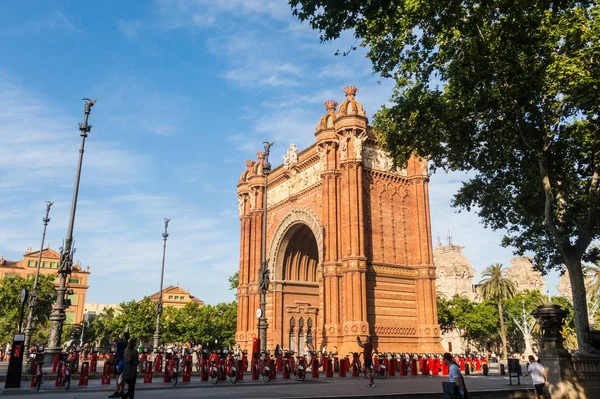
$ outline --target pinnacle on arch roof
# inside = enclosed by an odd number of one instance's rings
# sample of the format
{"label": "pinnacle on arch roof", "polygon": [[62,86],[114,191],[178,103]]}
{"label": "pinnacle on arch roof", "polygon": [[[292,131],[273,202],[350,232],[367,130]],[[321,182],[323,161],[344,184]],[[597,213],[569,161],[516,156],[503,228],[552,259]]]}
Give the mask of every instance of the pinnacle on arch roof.
{"label": "pinnacle on arch roof", "polygon": [[354,98],[358,90],[358,87],[353,85],[348,85],[343,88],[344,93],[346,94],[347,98]]}
{"label": "pinnacle on arch roof", "polygon": [[335,117],[335,112],[338,102],[334,100],[329,100],[324,102],[325,107],[327,112],[320,120],[317,126],[317,130],[324,128],[333,128],[333,120]]}
{"label": "pinnacle on arch roof", "polygon": [[343,90],[346,95],[346,99],[342,103],[338,109],[338,116],[349,115],[356,115],[366,117],[366,112],[365,112],[361,103],[355,100],[355,96],[358,90],[358,86],[348,85],[343,88]]}

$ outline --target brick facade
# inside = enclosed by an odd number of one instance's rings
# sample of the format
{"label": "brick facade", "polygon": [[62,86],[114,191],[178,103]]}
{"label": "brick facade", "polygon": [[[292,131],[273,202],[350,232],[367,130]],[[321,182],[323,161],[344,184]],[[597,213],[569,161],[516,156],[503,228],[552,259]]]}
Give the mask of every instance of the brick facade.
{"label": "brick facade", "polygon": [[[413,157],[405,170],[394,170],[390,159],[378,148],[376,135],[368,125],[365,110],[355,98],[357,87],[344,87],[346,99],[338,108],[335,101],[325,102],[327,113],[321,118],[315,132],[316,143],[299,153],[293,144],[284,158],[284,164],[275,168],[269,177],[267,213],[267,251],[271,280],[267,298],[266,315],[268,323],[267,349],[279,344],[284,348],[302,349],[306,340],[319,350],[324,343],[330,349],[335,345],[340,353],[357,350],[356,336],[372,333],[379,351],[437,352],[441,349],[435,297],[435,268],[433,264],[426,161]],[[238,320],[236,340],[244,348],[250,349],[252,340],[258,333],[255,312],[259,305],[257,282],[261,251],[264,180],[262,173],[263,153],[257,153],[258,161],[248,161],[238,183],[238,201],[241,224],[240,282],[238,290]]]}

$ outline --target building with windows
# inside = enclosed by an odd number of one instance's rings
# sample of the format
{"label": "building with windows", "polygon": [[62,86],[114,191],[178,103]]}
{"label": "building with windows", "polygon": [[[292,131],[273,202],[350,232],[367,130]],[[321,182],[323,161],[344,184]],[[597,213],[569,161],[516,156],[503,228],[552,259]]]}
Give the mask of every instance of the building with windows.
{"label": "building with windows", "polygon": [[[68,288],[74,291],[73,295],[70,295],[71,305],[65,312],[67,324],[79,324],[83,319],[86,293],[89,287],[88,283],[90,272],[89,266],[83,270],[79,262],[73,266],[72,273],[68,280]],[[10,261],[5,259],[3,255],[0,255],[0,280],[11,275],[18,275],[22,277],[31,277],[35,276],[37,264],[39,256],[39,251],[32,251],[29,246],[25,252],[22,259],[18,261]],[[58,278],[57,271],[60,260],[60,254],[48,247],[42,251],[42,263],[40,267],[40,275],[46,275],[51,274],[56,276],[54,284],[58,285]]]}
{"label": "building with windows", "polygon": [[[163,307],[183,308],[186,304],[192,302],[196,302],[201,306],[205,305],[203,301],[190,294],[190,292],[181,288],[178,286],[170,286],[162,290],[162,299]],[[157,292],[150,297],[154,302],[158,302],[161,293]]]}

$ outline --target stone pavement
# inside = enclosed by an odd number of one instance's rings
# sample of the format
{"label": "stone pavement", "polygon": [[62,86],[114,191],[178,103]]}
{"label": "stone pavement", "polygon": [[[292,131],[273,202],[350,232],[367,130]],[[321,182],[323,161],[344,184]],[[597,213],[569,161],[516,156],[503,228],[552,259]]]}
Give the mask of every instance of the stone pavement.
{"label": "stone pavement", "polygon": [[[229,398],[233,396],[237,399],[246,398],[355,398],[376,397],[380,399],[387,398],[442,398],[441,383],[448,377],[425,377],[421,376],[409,377],[389,377],[384,380],[377,380],[374,388],[367,387],[367,380],[363,377],[357,377],[325,379],[311,379],[308,375],[306,381],[276,379],[268,383],[246,379],[235,384],[225,380],[214,386],[209,382],[200,382],[197,376],[191,383],[179,383],[176,387],[156,381],[152,384],[143,384],[140,378],[136,386],[136,398],[184,398],[188,397]],[[99,380],[92,380],[87,387],[79,388],[75,382],[69,391],[54,387],[53,383],[45,382],[40,392],[33,391],[24,383],[23,388],[0,391],[0,397],[17,396],[23,398],[31,398],[43,396],[44,398],[85,399],[105,398],[111,394],[114,387],[114,379],[109,387],[100,385]],[[467,376],[466,383],[475,398],[498,398],[531,397],[531,378],[524,379],[521,386],[508,386],[508,377],[494,376]]]}

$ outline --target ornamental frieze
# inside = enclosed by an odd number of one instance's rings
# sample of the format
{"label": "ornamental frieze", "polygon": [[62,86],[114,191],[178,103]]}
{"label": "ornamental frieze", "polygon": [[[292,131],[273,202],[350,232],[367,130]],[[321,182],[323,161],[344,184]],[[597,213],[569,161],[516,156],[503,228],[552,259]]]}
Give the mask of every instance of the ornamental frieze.
{"label": "ornamental frieze", "polygon": [[410,277],[419,277],[419,270],[397,267],[386,266],[376,265],[370,265],[369,271],[374,272],[378,274],[385,275],[401,276]]}
{"label": "ornamental frieze", "polygon": [[374,170],[383,171],[389,173],[396,174],[402,176],[407,176],[408,174],[407,168],[397,171],[392,170],[393,166],[392,159],[383,151],[377,148],[369,146],[363,146],[363,160],[365,167]]}
{"label": "ornamental frieze", "polygon": [[291,177],[286,181],[274,187],[269,189],[267,201],[268,207],[270,207],[293,196],[310,187],[317,184],[321,181],[320,173],[323,167],[323,162],[319,162],[301,171],[294,171]]}

